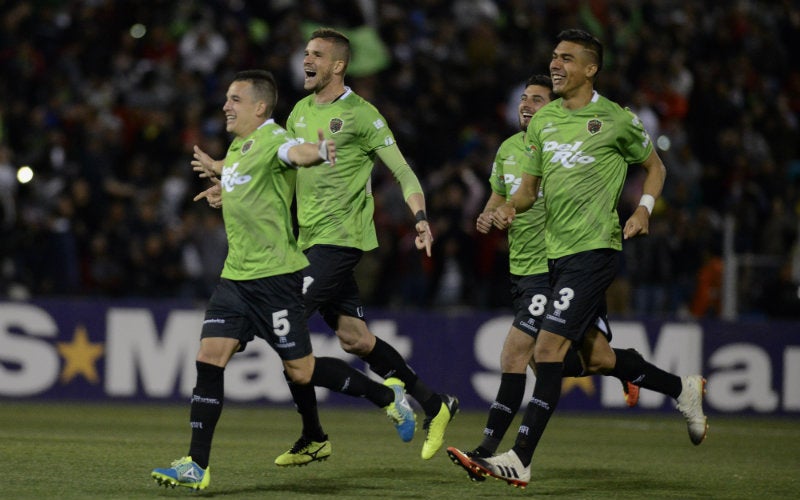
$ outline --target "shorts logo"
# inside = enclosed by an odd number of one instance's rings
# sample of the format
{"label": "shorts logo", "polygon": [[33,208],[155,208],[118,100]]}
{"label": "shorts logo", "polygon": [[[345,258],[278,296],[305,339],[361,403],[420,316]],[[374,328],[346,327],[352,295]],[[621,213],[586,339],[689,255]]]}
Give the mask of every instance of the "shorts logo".
{"label": "shorts logo", "polygon": [[254,139],[250,139],[243,144],[241,148],[241,152],[243,155],[247,153],[251,149],[254,144],[255,140]]}
{"label": "shorts logo", "polygon": [[597,119],[592,119],[587,122],[587,129],[589,133],[593,135],[597,133],[601,130],[602,126],[602,121],[601,121]]}
{"label": "shorts logo", "polygon": [[340,118],[332,118],[329,123],[329,130],[334,134],[340,131],[343,127],[343,120]]}

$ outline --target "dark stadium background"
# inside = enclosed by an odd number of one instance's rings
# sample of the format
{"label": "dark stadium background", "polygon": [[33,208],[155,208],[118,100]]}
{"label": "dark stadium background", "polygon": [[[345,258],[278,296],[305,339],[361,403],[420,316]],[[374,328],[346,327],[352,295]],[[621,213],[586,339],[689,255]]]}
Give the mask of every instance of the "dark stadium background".
{"label": "dark stadium background", "polygon": [[[226,250],[219,213],[190,200],[205,184],[194,177],[189,164],[194,143],[220,157],[227,142],[220,108],[228,80],[235,71],[256,66],[271,69],[279,80],[280,99],[275,118],[282,124],[292,104],[302,96],[300,59],[307,31],[321,25],[346,29],[356,48],[348,84],[380,108],[426,190],[436,241],[433,259],[423,259],[410,242],[411,219],[386,168],[375,168],[374,183],[381,248],[364,258],[360,279],[367,304],[377,308],[508,309],[507,252],[502,234],[479,238],[473,220],[488,196],[487,178],[496,146],[515,130],[515,103],[520,85],[529,74],[546,72],[555,34],[568,26],[589,29],[606,44],[606,63],[597,86],[602,94],[632,107],[648,126],[669,171],[664,193],[655,210],[651,236],[625,243],[623,272],[608,294],[612,314],[618,318],[791,318],[800,316],[800,256],[798,250],[800,79],[800,10],[796,1],[595,0],[591,1],[476,0],[364,1],[52,1],[2,2],[0,22],[0,297],[13,300],[47,297],[174,297],[202,301],[210,294]],[[641,179],[634,166],[619,209],[624,219],[638,199]],[[20,185],[15,177],[23,165],[33,169],[33,181]]]}

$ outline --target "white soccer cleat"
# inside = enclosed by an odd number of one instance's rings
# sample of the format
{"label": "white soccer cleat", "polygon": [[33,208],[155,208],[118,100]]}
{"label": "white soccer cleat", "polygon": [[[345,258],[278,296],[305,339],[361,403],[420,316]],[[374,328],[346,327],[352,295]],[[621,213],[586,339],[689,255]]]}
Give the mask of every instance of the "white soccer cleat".
{"label": "white soccer cleat", "polygon": [[677,400],[677,407],[686,419],[690,438],[694,445],[698,445],[703,442],[707,434],[708,427],[707,418],[704,414],[702,405],[705,392],[705,388],[706,380],[700,375],[682,377],[682,391]]}
{"label": "white soccer cleat", "polygon": [[525,488],[530,480],[530,466],[523,466],[518,456],[512,449],[502,454],[486,458],[473,458],[469,461],[474,465],[478,472],[506,481],[507,483],[516,487]]}

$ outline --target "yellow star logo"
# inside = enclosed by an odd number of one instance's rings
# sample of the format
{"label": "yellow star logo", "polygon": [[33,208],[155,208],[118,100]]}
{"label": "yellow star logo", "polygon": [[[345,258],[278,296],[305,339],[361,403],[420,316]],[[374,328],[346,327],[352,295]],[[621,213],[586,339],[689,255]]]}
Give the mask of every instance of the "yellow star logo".
{"label": "yellow star logo", "polygon": [[575,388],[582,390],[586,395],[591,396],[595,395],[596,389],[594,381],[594,377],[588,376],[586,377],[567,377],[562,379],[562,394],[566,394]]}
{"label": "yellow star logo", "polygon": [[66,362],[61,374],[60,379],[62,384],[66,384],[80,374],[93,385],[99,383],[99,377],[95,368],[95,364],[98,358],[103,355],[104,349],[103,344],[95,343],[90,343],[87,332],[83,325],[79,325],[76,329],[71,343],[63,342],[58,342],[57,347],[58,351]]}

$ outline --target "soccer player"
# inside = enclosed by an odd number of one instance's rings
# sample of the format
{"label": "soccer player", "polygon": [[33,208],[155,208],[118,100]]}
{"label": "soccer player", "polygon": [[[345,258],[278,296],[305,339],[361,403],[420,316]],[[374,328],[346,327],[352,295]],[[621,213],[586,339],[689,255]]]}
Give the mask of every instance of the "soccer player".
{"label": "soccer player", "polygon": [[[210,484],[209,459],[213,435],[223,407],[225,367],[235,353],[243,350],[257,336],[268,342],[281,358],[285,372],[295,385],[317,385],[353,396],[366,398],[385,410],[397,427],[412,432],[415,426],[414,415],[399,380],[388,378],[382,386],[340,359],[313,356],[303,303],[301,270],[309,264],[294,238],[290,211],[298,166],[318,165],[326,161],[333,165],[336,159],[336,143],[324,139],[322,131],[318,131],[316,143],[293,140],[271,117],[277,98],[276,82],[268,71],[250,70],[237,73],[228,89],[224,109],[227,131],[235,135],[223,162],[205,163],[220,179],[224,204],[223,215],[228,242],[228,252],[219,282],[207,306],[196,363],[197,377],[191,401],[190,420],[192,431],[188,455],[173,462],[169,468],[155,468],[150,475],[160,484],[203,490]],[[202,163],[197,147],[193,164]],[[195,200],[206,198],[209,192],[198,194]]]}
{"label": "soccer player", "polygon": [[[493,457],[469,459],[474,471],[496,477],[516,486],[527,486],[534,451],[559,400],[566,353],[575,345],[588,346],[588,357],[603,356],[604,343],[585,339],[588,325],[595,321],[597,309],[603,307],[606,290],[616,275],[622,240],[647,233],[653,206],[663,187],[666,170],[642,124],[634,114],[595,92],[594,83],[603,61],[603,46],[595,37],[583,30],[571,29],[559,33],[549,66],[554,90],[560,98],[540,110],[531,120],[525,137],[532,157],[523,167],[521,186],[506,204],[499,206],[493,215],[493,224],[503,230],[519,215],[532,207],[542,189],[546,200],[545,242],[552,290],[534,349],[534,358],[537,374],[533,395],[527,407],[514,445],[511,450]],[[624,350],[604,357],[614,360],[611,374],[673,397],[687,422],[690,439],[696,446],[704,440],[708,428],[702,405],[706,379],[699,375],[681,377],[665,372]],[[640,204],[621,229],[616,209],[629,165],[641,165],[647,172]]]}
{"label": "soccer player", "polygon": [[[430,255],[433,238],[426,216],[424,196],[418,179],[402,155],[384,118],[377,109],[343,84],[350,57],[350,42],[344,34],[324,27],[312,33],[307,43],[303,65],[305,73],[304,88],[312,93],[296,103],[287,120],[287,131],[296,137],[313,142],[317,128],[325,130],[326,136],[336,138],[337,164],[336,169],[304,169],[298,172],[297,189],[298,244],[310,261],[310,266],[303,271],[306,312],[309,316],[317,310],[337,336],[344,350],[361,358],[381,377],[396,377],[404,383],[406,391],[418,402],[426,415],[423,427],[427,432],[421,451],[422,459],[431,459],[442,445],[446,427],[459,408],[456,397],[434,392],[417,375],[394,348],[367,328],[354,270],[364,252],[376,248],[378,244],[373,218],[374,208],[370,179],[376,156],[391,170],[416,221],[416,247]],[[278,466],[302,465],[330,455],[330,443],[319,421],[315,392],[310,385],[289,384],[303,425],[301,436],[289,450],[275,459]]]}
{"label": "soccer player", "polygon": [[[453,462],[465,469],[473,480],[482,481],[486,478],[472,469],[468,458],[493,456],[519,409],[523,400],[528,363],[535,370],[533,355],[535,340],[550,291],[544,241],[545,209],[541,198],[531,209],[521,214],[508,229],[510,256],[511,288],[515,317],[504,342],[501,354],[501,381],[495,400],[490,408],[481,444],[473,450],[465,452],[453,447],[446,448]],[[524,135],[530,121],[536,112],[555,98],[550,77],[545,75],[534,75],[529,78],[521,95],[518,110],[520,131],[505,140],[498,149],[490,175],[491,195],[476,223],[476,229],[481,233],[487,234],[493,226],[492,216],[496,208],[504,204],[518,188],[522,177],[522,165],[526,157]],[[572,349],[565,356],[564,376],[585,376],[596,372],[600,367],[587,364],[576,350]],[[627,405],[634,406],[638,397],[638,387],[623,380]],[[591,327],[600,329],[603,338],[611,338],[605,314],[599,314],[597,322]]]}

